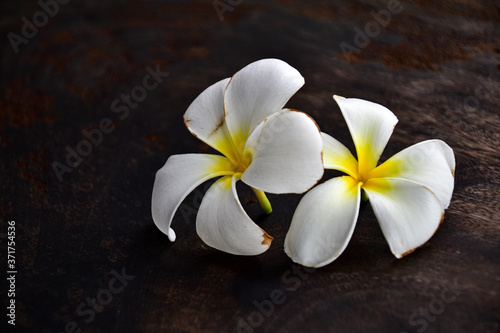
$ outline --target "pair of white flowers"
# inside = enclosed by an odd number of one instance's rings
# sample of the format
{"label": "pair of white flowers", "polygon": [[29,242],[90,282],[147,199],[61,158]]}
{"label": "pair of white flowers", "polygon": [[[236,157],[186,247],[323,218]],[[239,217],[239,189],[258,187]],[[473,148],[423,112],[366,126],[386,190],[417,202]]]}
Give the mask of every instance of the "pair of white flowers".
{"label": "pair of white flowers", "polygon": [[455,162],[452,149],[444,142],[437,140],[424,141],[407,148],[378,166],[376,166],[398,120],[390,110],[378,104],[358,99],[350,99],[334,96],[348,125],[356,148],[357,160],[346,147],[329,135],[321,132],[313,119],[303,112],[282,108],[304,83],[304,79],[297,70],[281,60],[265,59],[250,64],[239,71],[234,76],[215,83],[200,94],[189,107],[184,116],[184,121],[191,133],[224,155],[200,154],[172,155],[157,173],[152,196],[152,217],[157,226],[173,242],[176,236],[170,225],[176,210],[187,195],[200,184],[211,178],[220,177],[209,189],[202,200],[196,219],[196,232],[206,244],[219,250],[238,255],[257,255],[267,250],[273,239],[250,219],[241,205],[236,190],[236,182],[240,180],[252,188],[265,212],[270,213],[272,209],[265,193],[304,193],[322,178],[325,169],[339,170],[347,175],[328,180],[306,193],[297,207],[285,240],[285,252],[296,262],[306,266],[321,267],[335,260],[343,251],[351,238],[357,220],[361,199],[369,200],[393,254],[400,258],[425,243],[435,232],[442,221],[453,191]]}

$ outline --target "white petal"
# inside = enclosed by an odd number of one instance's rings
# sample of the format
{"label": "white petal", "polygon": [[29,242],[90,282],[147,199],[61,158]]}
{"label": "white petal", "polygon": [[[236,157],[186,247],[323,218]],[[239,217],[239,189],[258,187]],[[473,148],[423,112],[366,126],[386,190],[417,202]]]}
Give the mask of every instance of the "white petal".
{"label": "white petal", "polygon": [[331,179],[308,192],[300,202],[294,214],[291,225],[285,240],[285,251],[293,261],[306,266],[321,267],[330,263],[334,260],[343,252],[351,238],[358,217],[361,192],[359,186],[361,184],[348,175]]}
{"label": "white petal", "polygon": [[398,121],[397,117],[388,109],[379,104],[359,99],[351,98],[347,99],[338,96],[334,96],[335,101],[337,102],[340,108],[348,126],[356,148],[360,174],[366,174],[375,167]]}
{"label": "white petal", "polygon": [[393,254],[398,258],[410,253],[430,239],[438,228],[444,217],[444,209],[438,197],[431,191],[427,188],[417,183],[408,180],[391,178],[379,178],[375,179],[370,179],[363,187],[365,190],[375,214]]}
{"label": "white petal", "polygon": [[444,207],[448,208],[454,187],[454,178],[455,162],[453,150],[445,143],[439,140],[428,140],[409,147],[395,155],[380,165],[370,173],[369,177],[382,178],[387,177],[407,179],[418,183],[427,187],[439,197]]}
{"label": "white petal", "polygon": [[265,192],[276,193],[301,193],[312,187],[322,176],[324,171],[322,161],[322,141],[320,132],[314,120],[304,113],[285,109],[274,114],[265,120],[252,132],[245,145],[244,155],[251,163],[242,175],[242,181],[251,186]]}
{"label": "white petal", "polygon": [[201,140],[230,158],[235,158],[234,146],[225,122],[224,105],[224,92],[230,80],[231,79],[227,78],[212,85],[203,91],[191,104],[184,115],[184,122],[191,133]]}
{"label": "white petal", "polygon": [[323,146],[323,161],[325,169],[332,169],[341,171],[346,173],[356,178],[358,167],[358,163],[350,151],[341,143],[329,135],[322,132]]}
{"label": "white petal", "polygon": [[192,190],[205,181],[211,178],[234,173],[232,170],[232,165],[229,160],[221,156],[205,154],[184,154],[170,156],[165,164],[156,174],[152,196],[152,217],[157,227],[169,237],[170,241],[175,241],[175,233],[170,227],[171,222],[176,210],[183,200]]}
{"label": "white petal", "polygon": [[240,204],[236,191],[236,183],[239,178],[236,175],[232,177],[227,176],[220,179],[211,186],[204,197],[200,206],[196,222],[197,233],[206,244],[219,250],[229,253],[239,255],[256,255],[262,253],[268,249],[273,238],[268,235],[250,219]]}
{"label": "white petal", "polygon": [[237,147],[242,147],[248,136],[259,123],[273,113],[282,109],[286,103],[304,83],[304,79],[297,70],[281,60],[275,59],[263,59],[250,64],[245,67],[235,74],[228,85],[224,98],[224,104],[226,115],[226,119],[229,129]]}

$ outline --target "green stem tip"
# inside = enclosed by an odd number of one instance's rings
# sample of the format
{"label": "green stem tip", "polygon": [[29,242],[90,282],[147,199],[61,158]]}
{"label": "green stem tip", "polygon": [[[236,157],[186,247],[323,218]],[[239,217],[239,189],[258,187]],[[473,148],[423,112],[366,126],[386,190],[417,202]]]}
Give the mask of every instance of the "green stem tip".
{"label": "green stem tip", "polygon": [[265,214],[270,214],[272,211],[272,207],[266,195],[263,191],[253,188],[252,188],[257,198],[262,209]]}
{"label": "green stem tip", "polygon": [[363,188],[362,191],[361,198],[363,202],[365,202],[369,200],[369,199],[365,191],[364,190]]}

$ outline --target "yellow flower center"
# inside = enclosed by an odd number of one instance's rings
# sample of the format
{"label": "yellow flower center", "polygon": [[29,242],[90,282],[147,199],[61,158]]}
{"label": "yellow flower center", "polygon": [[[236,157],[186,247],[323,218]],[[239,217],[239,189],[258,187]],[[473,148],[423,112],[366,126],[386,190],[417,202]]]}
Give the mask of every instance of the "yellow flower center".
{"label": "yellow flower center", "polygon": [[[244,151],[246,140],[248,135],[241,132],[237,132],[232,137],[223,136],[220,142],[217,146],[222,148],[222,150],[233,166],[232,171],[233,175],[243,174],[250,164],[253,158],[251,151]],[[272,208],[268,199],[263,191],[256,189],[252,187],[253,190],[265,214],[268,214],[272,212]]]}
{"label": "yellow flower center", "polygon": [[244,154],[245,139],[247,137],[239,133],[238,133],[232,137],[229,135],[221,135],[217,146],[223,153],[231,162],[233,166],[233,171],[236,173],[242,173],[246,170],[249,165],[251,161],[251,156],[244,156],[249,154]]}

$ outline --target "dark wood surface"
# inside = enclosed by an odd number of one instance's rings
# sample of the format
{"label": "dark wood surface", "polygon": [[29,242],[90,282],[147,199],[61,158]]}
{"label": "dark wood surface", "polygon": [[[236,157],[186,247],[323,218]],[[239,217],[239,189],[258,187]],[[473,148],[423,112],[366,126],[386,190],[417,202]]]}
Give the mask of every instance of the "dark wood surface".
{"label": "dark wood surface", "polygon": [[[0,70],[1,228],[2,326],[7,318],[7,221],[16,221],[16,326],[8,329],[18,332],[184,332],[500,332],[500,163],[498,150],[500,145],[500,6],[497,1],[402,1],[402,12],[393,13],[385,27],[371,25],[373,37],[350,56],[342,51],[341,45],[355,45],[357,30],[376,20],[371,13],[388,9],[386,1],[232,1],[235,6],[220,19],[212,1],[74,1],[59,5],[59,11],[15,52],[8,38],[10,32],[21,35],[25,16],[30,22],[41,8],[36,1],[8,0],[0,4],[1,65]],[[457,163],[455,192],[441,228],[427,244],[400,261],[391,255],[369,204],[363,205],[354,235],[344,254],[331,265],[312,271],[293,264],[283,252],[284,237],[300,195],[268,195],[275,211],[269,216],[260,215],[258,205],[243,185],[240,193],[243,206],[274,239],[270,249],[258,257],[237,257],[208,248],[195,233],[195,213],[207,184],[202,185],[186,199],[172,222],[179,238],[172,244],[154,225],[149,211],[154,175],[172,153],[212,152],[186,130],[181,117],[192,100],[205,88],[255,60],[270,57],[282,58],[300,71],[307,83],[287,105],[311,114],[323,130],[353,148],[345,122],[331,96],[335,94],[372,100],[391,108],[400,121],[384,153],[384,159],[414,143],[433,138],[444,139],[455,151]],[[74,150],[84,138],[83,132],[98,129],[102,120],[108,132],[86,157],[59,181],[52,166],[55,161],[65,165],[67,145]],[[142,85],[148,67],[170,73],[128,113],[113,112],[112,101]],[[87,303],[94,297],[106,304],[93,308]],[[115,279],[122,273],[128,276],[123,285]]]}

